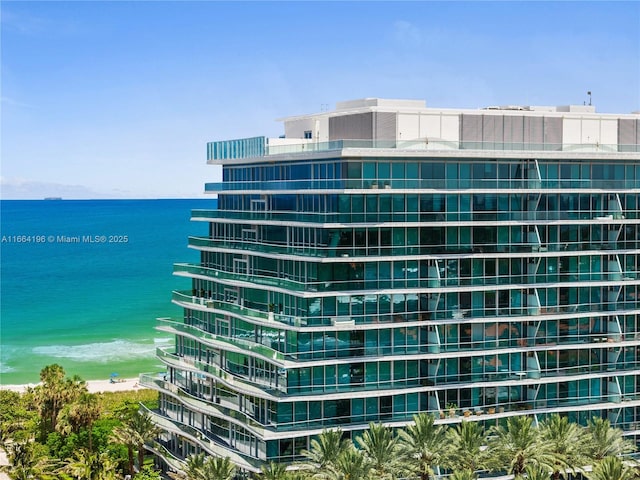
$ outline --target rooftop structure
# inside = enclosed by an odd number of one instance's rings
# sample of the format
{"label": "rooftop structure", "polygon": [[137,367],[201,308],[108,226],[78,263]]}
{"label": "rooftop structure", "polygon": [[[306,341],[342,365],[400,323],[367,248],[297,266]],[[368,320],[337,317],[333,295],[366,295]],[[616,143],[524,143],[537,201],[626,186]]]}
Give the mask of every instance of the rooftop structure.
{"label": "rooftop structure", "polygon": [[223,183],[206,184],[206,191],[218,194],[218,210],[194,210],[191,220],[209,223],[209,236],[189,238],[189,247],[201,252],[200,264],[176,264],[174,273],[191,279],[192,289],[173,293],[173,302],[184,308],[183,320],[160,319],[158,329],[176,335],[175,346],[157,352],[168,371],[166,379],[143,377],[143,383],[160,391],[160,407],[152,416],[164,430],[160,456],[176,469],[188,454],[200,452],[229,457],[246,472],[257,472],[266,461],[293,462],[323,428],[339,427],[350,436],[359,433],[372,421],[398,427],[408,424],[416,412],[433,412],[440,422],[459,423],[465,410],[472,420],[491,425],[513,415],[532,415],[538,420],[557,412],[583,424],[594,415],[604,417],[637,439],[640,425],[640,115],[597,114],[592,106],[542,107],[493,107],[477,110],[434,109],[417,100],[365,99],[339,103],[334,111],[284,118],[284,138],[259,137],[208,143],[208,162],[223,166]]}

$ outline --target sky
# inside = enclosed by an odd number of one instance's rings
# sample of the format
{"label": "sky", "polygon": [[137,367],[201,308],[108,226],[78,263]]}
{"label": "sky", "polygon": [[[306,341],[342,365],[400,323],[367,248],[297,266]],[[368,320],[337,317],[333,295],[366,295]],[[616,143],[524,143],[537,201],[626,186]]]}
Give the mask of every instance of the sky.
{"label": "sky", "polygon": [[1,65],[0,195],[4,198],[164,198],[203,197],[204,182],[220,181],[220,167],[206,165],[206,142],[284,133],[277,118],[317,112],[340,101],[369,97],[423,99],[432,107],[480,108],[491,105],[567,105],[588,102],[588,90],[599,113],[627,113],[640,110],[640,2],[310,2],[170,2],[101,2],[1,1]]}

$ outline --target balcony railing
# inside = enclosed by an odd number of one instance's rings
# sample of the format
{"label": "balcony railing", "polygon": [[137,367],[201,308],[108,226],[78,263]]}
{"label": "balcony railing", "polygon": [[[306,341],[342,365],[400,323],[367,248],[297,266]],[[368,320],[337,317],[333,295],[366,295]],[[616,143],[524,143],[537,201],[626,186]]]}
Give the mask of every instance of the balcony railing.
{"label": "balcony railing", "polygon": [[423,190],[432,190],[441,191],[474,189],[483,190],[548,190],[569,189],[592,190],[627,190],[640,188],[640,180],[636,179],[603,180],[561,179],[546,180],[490,179],[426,179],[403,178],[399,179],[316,179],[253,181],[234,181],[205,183],[205,191],[216,193],[238,191],[242,192],[251,191],[284,191],[307,190],[365,190],[369,193],[384,194],[390,189]]}
{"label": "balcony railing", "polygon": [[[509,212],[489,211],[461,212],[457,211],[451,212],[419,212],[416,205],[416,211],[372,212],[315,212],[269,211],[215,210],[191,210],[191,220],[216,220],[221,219],[260,222],[270,221],[277,222],[298,222],[318,224],[327,223],[331,224],[342,223],[383,223],[397,222],[422,224],[427,223],[450,222],[474,222],[478,224],[485,223],[493,226],[496,222],[519,222],[523,225],[530,225],[537,222],[548,222],[552,221],[565,222],[594,223],[620,225],[639,218],[640,214],[636,211],[626,211],[622,214],[609,214],[606,210],[595,211],[533,212],[513,211]],[[602,244],[616,243],[603,240]]]}
{"label": "balcony railing", "polygon": [[354,140],[346,139],[323,142],[305,141],[301,139],[298,143],[292,143],[286,144],[274,142],[270,143],[266,137],[252,137],[248,138],[211,142],[207,144],[207,155],[208,161],[264,157],[264,156],[338,151],[345,149],[385,149],[404,150],[417,152],[432,151],[453,151],[457,150],[551,152],[558,151],[576,153],[597,153],[640,152],[640,145],[634,144],[608,144],[592,143],[570,144],[547,143],[509,142],[456,141],[418,139],[405,141],[399,140]]}
{"label": "balcony railing", "polygon": [[[640,301],[609,303],[599,302],[569,305],[533,307],[515,306],[496,309],[477,309],[478,313],[471,307],[461,310],[459,306],[452,306],[435,310],[423,310],[407,312],[401,314],[389,312],[376,314],[334,313],[323,315],[309,315],[301,312],[297,315],[273,312],[268,312],[266,304],[263,309],[249,307],[210,298],[205,291],[173,291],[172,300],[186,308],[205,308],[233,314],[239,317],[258,321],[263,324],[277,328],[279,324],[300,327],[340,326],[373,324],[380,325],[393,323],[400,324],[402,328],[418,325],[425,325],[425,320],[437,325],[457,324],[471,318],[482,319],[485,323],[530,320],[532,316],[537,320],[564,320],[577,318],[602,317],[610,316],[612,311],[609,306],[622,306],[625,310],[616,310],[619,315],[637,314],[640,307]],[[607,335],[592,330],[580,331],[548,336],[550,342],[579,335],[581,339],[588,334],[593,336],[593,340]],[[527,285],[517,286],[513,287],[523,288]],[[635,332],[627,332],[630,336]]]}
{"label": "balcony railing", "polygon": [[156,425],[167,431],[173,432],[190,440],[195,443],[199,444],[205,451],[211,455],[221,457],[229,457],[233,463],[251,471],[256,472],[260,472],[261,461],[254,457],[242,453],[230,448],[221,442],[210,437],[200,430],[196,428],[164,415],[156,411],[148,410],[143,406]]}
{"label": "balcony railing", "polygon": [[[421,277],[409,278],[326,280],[309,279],[305,281],[269,275],[274,273],[269,271],[248,273],[240,272],[230,272],[219,269],[190,264],[174,264],[173,274],[185,276],[197,276],[223,283],[240,282],[253,286],[273,287],[295,292],[358,292],[362,295],[388,290],[411,289],[437,289],[444,292],[448,289],[452,290],[461,286],[467,286],[477,291],[482,291],[485,286],[500,285],[523,288],[537,288],[554,287],[558,284],[581,283],[581,286],[605,287],[609,286],[619,288],[621,281],[612,279],[605,273],[598,272],[581,274],[563,275],[553,274],[530,277],[523,275],[499,277],[491,276],[462,277],[458,279],[450,278],[445,281],[435,278]],[[624,305],[622,301],[610,301],[603,298],[601,302],[588,304],[603,310],[638,309],[639,299],[628,299]],[[624,281],[630,285],[640,282],[631,274]],[[578,310],[570,305],[563,305],[567,313],[572,313]],[[484,312],[482,305],[473,305],[472,309]],[[484,313],[472,313],[472,316],[484,316]],[[529,315],[538,314],[530,310]]]}
{"label": "balcony railing", "polygon": [[158,325],[157,329],[165,332],[178,334],[185,333],[210,342],[228,345],[244,352],[250,352],[268,360],[273,360],[281,362],[284,360],[284,355],[276,350],[266,346],[242,339],[212,334],[204,331],[196,327],[179,322],[172,321],[167,319],[158,319]]}
{"label": "balcony railing", "polygon": [[235,421],[251,431],[255,435],[264,439],[267,434],[274,432],[273,428],[269,429],[250,415],[240,410],[240,403],[232,404],[219,398],[192,395],[191,393],[184,389],[153,376],[142,374],[140,378],[141,385],[161,391],[168,391],[175,395],[187,406],[192,410],[208,414],[212,414],[218,416],[225,416]]}
{"label": "balcony railing", "polygon": [[[378,256],[394,256],[451,255],[471,253],[497,253],[501,254],[518,253],[529,253],[562,252],[564,257],[569,254],[565,252],[580,252],[584,255],[593,256],[595,251],[607,250],[606,255],[611,254],[613,250],[628,250],[640,248],[640,242],[630,241],[601,242],[595,243],[572,241],[557,243],[548,243],[543,246],[526,242],[512,242],[505,244],[458,243],[454,245],[437,244],[423,245],[413,245],[409,244],[390,246],[375,245],[371,246],[332,246],[325,244],[312,245],[306,244],[286,245],[282,244],[242,240],[235,238],[221,238],[195,237],[191,236],[188,240],[189,248],[200,249],[249,251],[270,254],[328,258],[335,258],[339,257],[350,258]],[[622,276],[626,279],[640,278],[640,273],[627,269]],[[564,275],[571,272],[560,272]]]}

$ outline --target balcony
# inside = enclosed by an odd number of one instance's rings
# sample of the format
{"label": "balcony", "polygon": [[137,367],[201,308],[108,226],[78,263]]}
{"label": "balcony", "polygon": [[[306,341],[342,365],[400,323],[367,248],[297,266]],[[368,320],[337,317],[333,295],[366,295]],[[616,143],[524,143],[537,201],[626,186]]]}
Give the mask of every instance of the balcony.
{"label": "balcony", "polygon": [[144,374],[140,376],[140,382],[143,386],[167,393],[176,397],[186,406],[191,410],[223,418],[241,425],[249,430],[256,436],[262,439],[268,439],[275,431],[273,428],[269,429],[249,415],[240,411],[240,404],[226,401],[219,398],[203,398],[192,395],[183,389],[176,386],[168,382],[153,376]]}
{"label": "balcony", "polygon": [[156,355],[158,359],[168,365],[180,370],[193,371],[214,376],[225,385],[237,391],[253,396],[260,396],[266,393],[272,395],[272,399],[279,398],[286,390],[286,385],[281,385],[277,387],[278,389],[268,386],[258,387],[252,382],[247,381],[241,377],[233,374],[215,365],[195,359],[192,357],[185,357],[163,348],[158,347],[156,350]]}
{"label": "balcony", "polygon": [[510,142],[486,142],[478,141],[468,142],[420,139],[403,141],[399,140],[353,140],[347,139],[322,142],[317,142],[301,139],[270,139],[263,136],[213,142],[207,143],[207,159],[210,164],[218,161],[257,158],[276,155],[298,155],[306,153],[319,153],[339,151],[347,149],[371,149],[378,150],[383,149],[404,150],[418,154],[422,152],[467,151],[547,152],[594,153],[619,155],[619,152],[635,153],[640,152],[640,145],[633,144],[627,145],[593,143],[569,144]]}
{"label": "balcony", "polygon": [[[580,211],[558,212],[554,211],[526,212],[519,211],[505,212],[488,211],[478,212],[443,211],[435,212],[419,212],[417,204],[414,211],[372,212],[357,212],[353,211],[337,212],[316,212],[225,210],[192,210],[191,219],[195,221],[236,220],[246,223],[258,223],[271,222],[283,224],[294,222],[324,226],[328,224],[391,223],[396,222],[422,224],[426,223],[433,224],[463,222],[467,224],[472,221],[477,224],[488,224],[493,225],[497,222],[517,222],[523,225],[529,225],[536,222],[544,223],[552,221],[581,224],[595,222],[594,218],[600,212],[596,211],[584,212]],[[574,250],[596,249],[601,250],[612,250],[611,242],[604,240],[596,242],[575,242]],[[542,251],[546,246],[525,241],[521,243],[523,252]],[[597,221],[620,225],[625,223],[626,219],[610,219]],[[625,212],[628,220],[633,220],[639,216],[636,210]],[[569,242],[563,242],[558,245],[557,250],[565,250]]]}
{"label": "balcony", "polygon": [[283,354],[269,347],[249,341],[245,340],[212,334],[204,331],[193,326],[171,321],[166,319],[158,319],[158,330],[178,335],[185,334],[198,338],[211,345],[224,348],[226,346],[238,352],[249,352],[268,361],[274,361],[282,363],[285,359]]}
{"label": "balcony", "polygon": [[[538,191],[564,189],[593,190],[626,190],[640,188],[640,180],[623,179],[619,180],[572,180],[568,179],[552,180],[537,180],[533,184],[531,180],[505,179],[462,179],[454,178],[433,180],[433,179],[399,178],[375,179],[350,178],[346,179],[315,179],[213,182],[205,184],[205,192],[216,193],[258,191],[333,191],[358,190],[370,194],[384,194],[391,190],[431,190],[442,191],[475,189],[480,190],[533,190]],[[614,214],[606,211],[594,217],[599,220],[619,220],[624,219],[620,213]]]}
{"label": "balcony", "polygon": [[260,472],[260,467],[262,463],[259,459],[241,453],[230,448],[226,445],[218,442],[206,435],[200,430],[154,411],[142,407],[150,416],[155,424],[164,430],[188,439],[192,442],[199,445],[202,449],[210,455],[220,457],[229,457],[231,461],[240,467],[256,473]]}

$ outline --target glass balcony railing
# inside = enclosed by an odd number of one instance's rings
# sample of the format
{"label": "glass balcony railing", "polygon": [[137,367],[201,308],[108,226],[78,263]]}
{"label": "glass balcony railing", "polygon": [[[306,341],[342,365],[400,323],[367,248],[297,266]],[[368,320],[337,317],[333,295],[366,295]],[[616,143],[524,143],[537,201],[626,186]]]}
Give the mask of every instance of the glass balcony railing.
{"label": "glass balcony railing", "polygon": [[453,141],[419,139],[406,141],[398,140],[351,140],[347,139],[322,142],[306,141],[302,139],[297,143],[286,144],[270,141],[265,137],[250,137],[252,138],[237,139],[213,142],[207,144],[207,161],[253,158],[275,155],[311,153],[338,151],[345,149],[386,149],[403,150],[419,152],[430,151],[472,150],[491,151],[532,151],[536,152],[559,151],[575,153],[598,153],[602,154],[624,152],[640,152],[640,145],[634,144],[608,144],[592,143],[570,144],[548,143],[511,142]]}
{"label": "glass balcony railing", "polygon": [[537,190],[560,189],[603,190],[627,190],[640,188],[640,180],[636,179],[602,180],[580,180],[560,179],[548,180],[482,179],[477,180],[463,179],[425,179],[406,178],[402,179],[339,179],[248,181],[233,181],[205,183],[205,191],[214,193],[235,192],[266,191],[330,190],[342,191],[347,190],[366,190],[370,193],[383,194],[390,189],[420,190],[424,189],[440,191],[478,189],[483,190]]}
{"label": "glass balcony railing", "polygon": [[167,348],[158,347],[156,350],[156,356],[159,360],[179,369],[196,369],[202,372],[207,373],[221,379],[227,384],[233,388],[249,395],[258,395],[266,393],[276,396],[281,396],[286,390],[286,385],[257,385],[261,382],[250,382],[241,377],[234,374],[215,365],[191,357],[179,355]]}
{"label": "glass balcony railing", "polygon": [[255,435],[259,437],[264,437],[266,430],[273,430],[258,422],[253,418],[245,413],[239,411],[240,405],[235,404],[230,408],[227,402],[218,398],[192,395],[187,391],[159,378],[148,375],[141,375],[140,380],[142,385],[148,388],[153,388],[161,391],[165,390],[169,391],[178,396],[183,403],[192,410],[207,413],[212,413],[218,416],[223,415],[235,420],[249,430]]}
{"label": "glass balcony railing", "polygon": [[316,224],[375,223],[388,222],[414,223],[418,224],[443,222],[466,222],[473,221],[479,224],[485,223],[493,225],[497,222],[519,222],[523,225],[529,225],[536,222],[560,221],[565,222],[590,222],[621,224],[626,220],[631,220],[640,217],[639,211],[630,211],[623,214],[613,214],[603,211],[525,212],[521,211],[501,212],[497,211],[469,212],[419,212],[416,205],[416,211],[372,212],[328,212],[258,211],[218,210],[192,210],[191,215],[192,220],[216,220],[220,219],[264,222],[268,221],[285,223],[298,222]]}
{"label": "glass balcony railing", "polygon": [[[241,306],[232,302],[225,302],[211,298],[205,291],[190,291],[173,291],[172,300],[186,308],[197,306],[232,314],[240,318],[259,321],[265,325],[276,327],[280,324],[301,327],[337,326],[342,323],[360,325],[371,324],[380,325],[397,323],[399,328],[424,325],[427,320],[436,325],[456,324],[474,318],[482,318],[487,322],[504,322],[508,318],[514,321],[529,320],[563,320],[575,318],[576,315],[588,313],[589,317],[600,318],[610,316],[613,310],[620,315],[636,314],[640,308],[640,299],[616,304],[597,302],[567,305],[543,306],[515,306],[496,309],[470,308],[460,309],[460,306],[439,307],[435,310],[416,310],[403,313],[381,312],[369,314],[350,312],[329,312],[324,315],[309,315],[301,312],[296,315],[272,312],[268,312],[266,304],[263,309]],[[567,338],[578,335],[583,340],[585,335],[593,335],[592,341],[604,336],[596,330],[580,331],[566,333]],[[545,337],[562,339],[562,335]],[[636,332],[627,332],[630,336]]]}
{"label": "glass balcony railing", "polygon": [[250,352],[260,356],[268,360],[273,360],[282,362],[284,359],[284,355],[276,350],[263,345],[241,339],[212,334],[190,325],[173,321],[166,319],[158,319],[158,330],[177,334],[186,333],[206,341],[214,342],[231,346],[246,352]]}
{"label": "glass balcony railing", "polygon": [[155,455],[162,459],[173,471],[178,472],[183,472],[186,467],[186,458],[180,458],[172,453],[166,446],[159,442],[154,442],[153,444],[147,443],[145,445],[145,449],[151,452]]}
{"label": "glass balcony railing", "polygon": [[[435,254],[488,253],[559,252],[588,252],[606,250],[608,255],[615,250],[628,250],[640,248],[640,242],[631,242],[623,241],[590,243],[581,241],[569,241],[560,243],[536,244],[525,242],[513,242],[506,244],[459,243],[450,245],[412,245],[408,244],[391,246],[346,246],[310,245],[306,244],[290,245],[251,241],[247,241],[231,238],[226,239],[190,236],[187,244],[194,249],[218,249],[248,251],[274,254],[295,255],[305,257],[333,258],[338,257],[406,256],[417,256]],[[640,278],[640,272],[624,271],[623,279],[629,279]],[[499,280],[499,284],[507,282]]]}
{"label": "glass balcony railing", "polygon": [[[519,275],[502,277],[485,275],[455,278],[449,277],[445,281],[435,278],[374,278],[318,281],[312,278],[305,281],[260,274],[260,272],[245,273],[241,272],[230,272],[218,269],[189,264],[174,264],[173,273],[180,275],[205,277],[213,281],[228,282],[242,282],[250,286],[274,287],[296,292],[351,292],[374,293],[378,291],[406,289],[454,289],[460,286],[477,287],[478,291],[483,287],[493,285],[507,285],[529,288],[533,286],[540,288],[551,287],[558,283],[580,283],[584,286],[605,286],[620,287],[620,281],[609,277],[606,273],[599,272],[580,274],[543,274],[532,276]],[[622,308],[622,301],[608,301],[604,298],[597,309],[617,310]],[[625,277],[625,282],[631,285],[639,281],[631,273]],[[632,310],[640,300],[631,298],[626,301]],[[572,313],[578,309],[571,309],[571,305],[566,305],[566,313]],[[481,312],[485,310],[482,306],[472,307]],[[483,314],[472,312],[472,316],[483,316]],[[591,302],[590,306],[599,305]],[[540,313],[528,312],[533,315]],[[265,271],[261,273],[274,273]]]}
{"label": "glass balcony railing", "polygon": [[211,455],[221,457],[229,457],[232,462],[239,466],[255,472],[260,472],[261,461],[257,458],[233,449],[212,435],[207,434],[201,430],[178,420],[162,414],[156,411],[149,410],[143,407],[152,418],[155,424],[159,426],[164,430],[176,433],[190,440],[194,443],[199,444],[205,451]]}

